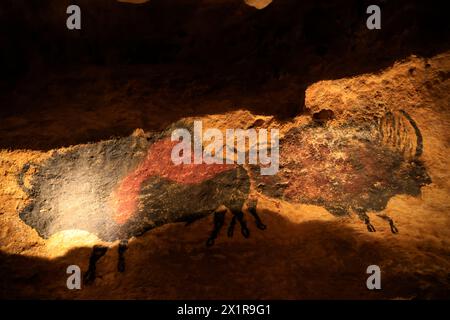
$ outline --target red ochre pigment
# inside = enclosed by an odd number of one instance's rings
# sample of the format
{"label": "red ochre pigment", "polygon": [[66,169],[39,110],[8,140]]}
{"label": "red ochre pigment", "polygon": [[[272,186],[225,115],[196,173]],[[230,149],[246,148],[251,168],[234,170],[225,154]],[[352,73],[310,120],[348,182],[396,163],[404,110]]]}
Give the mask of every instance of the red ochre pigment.
{"label": "red ochre pigment", "polygon": [[222,172],[235,168],[236,164],[194,164],[192,159],[191,164],[183,164],[175,165],[171,158],[172,148],[180,142],[168,139],[164,139],[153,144],[148,150],[146,158],[138,167],[122,180],[118,187],[113,193],[113,198],[116,202],[115,206],[116,210],[113,219],[119,224],[123,224],[137,211],[138,205],[138,199],[140,192],[142,183],[150,177],[156,176],[170,180],[182,184],[198,184],[213,177]]}

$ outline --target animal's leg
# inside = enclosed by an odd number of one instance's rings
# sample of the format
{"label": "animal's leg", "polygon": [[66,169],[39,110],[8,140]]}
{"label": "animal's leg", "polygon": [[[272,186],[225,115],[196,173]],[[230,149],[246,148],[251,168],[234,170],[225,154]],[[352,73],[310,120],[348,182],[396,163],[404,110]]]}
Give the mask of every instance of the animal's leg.
{"label": "animal's leg", "polygon": [[378,216],[389,223],[390,227],[392,233],[395,234],[399,232],[397,228],[394,223],[393,219],[388,216],[389,215],[383,214],[379,214]]}
{"label": "animal's leg", "polygon": [[128,240],[121,240],[118,247],[118,263],[117,267],[119,272],[124,272],[125,270],[125,257],[124,255],[126,251],[128,248]]}
{"label": "animal's leg", "polygon": [[249,211],[252,216],[254,217],[256,226],[261,230],[265,230],[266,229],[266,225],[262,223],[262,222],[258,214],[257,215],[256,206],[256,202],[253,202],[248,208]]}
{"label": "animal's leg", "polygon": [[370,222],[370,221],[369,217],[365,211],[358,211],[358,214],[360,218],[366,225],[369,232],[374,232],[376,231],[374,227]]}
{"label": "animal's leg", "polygon": [[234,232],[234,230],[236,223],[236,216],[234,215],[233,214],[232,219],[228,228],[228,229],[227,233],[228,237],[232,237]]}
{"label": "animal's leg", "polygon": [[96,264],[99,259],[106,254],[108,248],[104,246],[99,245],[95,245],[97,246],[94,246],[90,257],[88,270],[85,274],[84,279],[85,284],[89,284],[93,283],[96,277]]}
{"label": "animal's leg", "polygon": [[249,230],[247,227],[246,223],[244,219],[244,215],[242,211],[238,210],[232,210],[233,216],[236,217],[237,221],[240,223],[241,227],[241,231],[242,235],[246,238],[248,238],[250,233],[249,234]]}
{"label": "animal's leg", "polygon": [[214,243],[215,239],[216,239],[218,234],[224,223],[226,211],[219,211],[214,213],[214,227],[209,238],[208,239],[206,243],[207,246],[212,246]]}

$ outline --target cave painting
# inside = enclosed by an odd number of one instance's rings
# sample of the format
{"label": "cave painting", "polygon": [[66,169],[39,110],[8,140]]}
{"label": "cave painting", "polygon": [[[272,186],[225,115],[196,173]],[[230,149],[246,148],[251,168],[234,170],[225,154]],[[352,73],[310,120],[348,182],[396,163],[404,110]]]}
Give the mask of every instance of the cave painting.
{"label": "cave painting", "polygon": [[261,193],[293,203],[313,204],[325,207],[332,215],[341,216],[353,213],[358,215],[370,231],[375,231],[366,212],[377,212],[379,217],[387,221],[393,233],[399,232],[392,219],[383,211],[386,207],[389,199],[398,194],[420,195],[421,187],[432,182],[421,159],[423,148],[423,141],[421,133],[414,120],[404,111],[388,112],[384,117],[366,123],[350,122],[334,127],[315,122],[289,131],[280,142],[280,170],[276,176],[265,176],[253,175]]}
{"label": "cave painting", "polygon": [[[26,164],[18,176],[18,182],[31,199],[28,206],[20,212],[20,218],[44,239],[62,230],[79,229],[88,231],[107,241],[121,240],[119,247],[118,271],[125,271],[124,255],[127,247],[127,239],[166,224],[180,222],[188,223],[213,214],[213,229],[205,244],[211,246],[225,222],[225,213],[231,212],[231,220],[227,231],[228,237],[233,235],[235,225],[239,223],[242,235],[247,238],[250,233],[243,212],[250,213],[258,229],[266,228],[257,213],[257,200],[260,193],[276,200],[322,206],[335,216],[357,214],[366,225],[369,231],[375,231],[367,214],[372,211],[388,222],[393,233],[398,232],[397,226],[384,210],[390,198],[398,194],[420,195],[421,186],[432,183],[420,158],[423,148],[422,136],[414,120],[405,111],[396,111],[363,123],[350,120],[346,123],[334,124],[312,120],[309,124],[291,129],[280,141],[280,170],[275,176],[263,176],[256,165],[222,164],[174,164],[170,157],[175,143],[170,138],[170,130],[151,134],[137,133],[128,137],[73,147],[67,151],[56,151],[41,164]],[[95,278],[95,264],[106,252],[106,247],[96,246],[93,250],[85,280],[91,283]],[[30,167],[36,167],[29,183],[25,182]]]}

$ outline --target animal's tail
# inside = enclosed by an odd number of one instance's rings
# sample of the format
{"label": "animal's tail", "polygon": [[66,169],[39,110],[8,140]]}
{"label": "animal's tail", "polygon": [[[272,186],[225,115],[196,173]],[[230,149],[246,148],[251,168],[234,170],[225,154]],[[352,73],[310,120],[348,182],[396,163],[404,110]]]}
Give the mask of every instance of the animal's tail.
{"label": "animal's tail", "polygon": [[410,115],[404,110],[393,112],[388,112],[384,117],[379,120],[379,128],[382,140],[383,143],[393,149],[402,153],[406,159],[413,160],[418,160],[423,152],[423,137],[416,123]]}
{"label": "animal's tail", "polygon": [[28,188],[25,184],[25,182],[24,180],[27,173],[32,167],[39,168],[39,165],[29,162],[23,166],[17,176],[17,181],[20,188],[29,196],[31,196],[33,191],[32,188]]}

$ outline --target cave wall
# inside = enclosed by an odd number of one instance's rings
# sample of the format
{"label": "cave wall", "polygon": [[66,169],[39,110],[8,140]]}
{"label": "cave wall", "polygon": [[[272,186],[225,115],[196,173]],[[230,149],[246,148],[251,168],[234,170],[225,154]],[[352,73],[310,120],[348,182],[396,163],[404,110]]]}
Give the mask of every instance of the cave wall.
{"label": "cave wall", "polygon": [[[138,5],[110,0],[2,0],[0,4],[0,249],[0,298],[40,298],[255,299],[316,299],[321,298],[384,299],[445,298],[449,296],[450,244],[448,149],[450,119],[448,101],[450,65],[447,19],[443,4],[423,1],[376,1],[382,7],[382,30],[367,31],[365,8],[374,2],[356,0],[346,1],[276,0],[260,11],[241,0],[152,0]],[[127,253],[127,274],[117,273],[117,242],[99,263],[97,284],[76,292],[67,291],[65,267],[75,263],[87,271],[91,247],[102,242],[94,235],[78,230],[58,233],[47,241],[20,219],[20,214],[31,201],[17,181],[28,162],[41,163],[59,152],[67,152],[69,160],[75,145],[129,135],[138,127],[150,133],[187,116],[201,116],[211,128],[279,127],[285,133],[316,120],[313,128],[324,132],[324,123],[358,119],[357,127],[388,112],[405,110],[416,123],[423,138],[423,161],[418,168],[429,173],[432,183],[422,187],[421,196],[396,195],[389,199],[385,212],[395,220],[401,232],[392,235],[388,222],[370,213],[376,232],[370,232],[356,215],[340,220],[314,201],[298,204],[261,197],[258,209],[269,230],[261,232],[252,224],[251,238],[221,236],[213,248],[205,248],[204,243],[213,223],[212,216],[189,226],[170,224],[133,240]],[[384,269],[383,291],[368,291],[365,286],[367,265],[374,263]],[[81,31],[68,31],[65,26],[67,4],[77,3],[82,7],[83,27]],[[378,152],[364,154],[371,171],[357,170],[361,181],[366,182],[365,172],[382,173],[376,160],[385,161]],[[312,163],[316,173],[330,177],[319,165],[328,162],[318,154]],[[404,137],[417,134],[411,121]],[[301,172],[299,191],[308,190],[301,182],[308,176]],[[332,187],[321,192],[327,196],[333,195]],[[301,149],[310,142],[292,144]],[[30,167],[28,181],[35,172]],[[352,191],[362,194],[359,186]]]}
{"label": "cave wall", "polygon": [[[413,54],[427,58],[446,51],[450,44],[446,15],[441,2],[405,1],[378,1],[382,11],[382,30],[368,30],[366,26],[368,0],[307,1],[277,0],[260,10],[242,0],[152,0],[139,5],[111,0],[39,0],[5,0],[0,3],[0,124],[1,130],[0,147],[46,149],[105,139],[112,135],[127,136],[136,129],[159,130],[183,117],[218,113],[246,109],[256,114],[273,115],[281,119],[288,119],[309,111],[305,101],[305,91],[312,83],[379,71]],[[82,30],[70,32],[66,27],[66,9],[69,4],[78,4],[82,10]],[[26,125],[27,131],[15,130]]]}
{"label": "cave wall", "polygon": [[[9,82],[31,72],[42,72],[52,68],[81,64],[111,65],[124,64],[154,64],[183,63],[205,67],[206,73],[212,65],[215,72],[229,72],[250,73],[252,78],[259,73],[268,72],[273,75],[283,72],[307,74],[315,79],[340,77],[356,72],[360,73],[387,65],[393,60],[411,54],[432,55],[448,47],[448,28],[442,2],[434,3],[419,1],[378,1],[382,11],[382,30],[369,31],[365,25],[367,6],[373,2],[361,0],[341,1],[311,1],[277,0],[262,10],[258,10],[241,0],[155,0],[140,4],[123,3],[112,0],[46,0],[42,1],[18,0],[5,0],[0,5],[1,58],[2,79]],[[69,4],[78,4],[82,10],[82,31],[70,31],[65,28],[66,9]]]}

